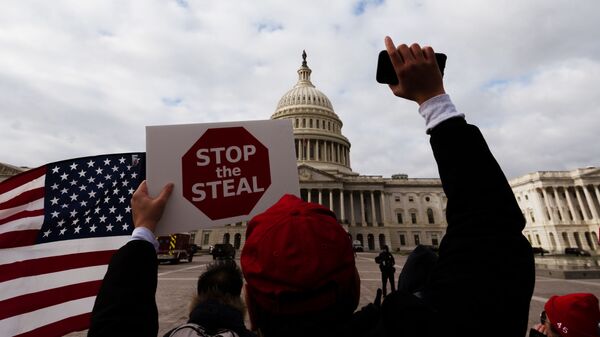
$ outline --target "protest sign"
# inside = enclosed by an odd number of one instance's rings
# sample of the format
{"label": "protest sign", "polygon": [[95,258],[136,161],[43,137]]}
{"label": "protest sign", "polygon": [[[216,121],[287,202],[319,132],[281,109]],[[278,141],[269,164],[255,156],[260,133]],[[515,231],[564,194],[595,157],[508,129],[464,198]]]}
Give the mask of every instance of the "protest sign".
{"label": "protest sign", "polygon": [[299,185],[294,151],[292,126],[290,120],[267,120],[261,121],[155,126],[147,126],[146,131],[148,189],[151,195],[156,195],[165,184],[172,182],[175,186],[172,194],[156,232],[157,235],[183,232],[249,220],[253,216],[265,210],[286,194],[299,195]]}

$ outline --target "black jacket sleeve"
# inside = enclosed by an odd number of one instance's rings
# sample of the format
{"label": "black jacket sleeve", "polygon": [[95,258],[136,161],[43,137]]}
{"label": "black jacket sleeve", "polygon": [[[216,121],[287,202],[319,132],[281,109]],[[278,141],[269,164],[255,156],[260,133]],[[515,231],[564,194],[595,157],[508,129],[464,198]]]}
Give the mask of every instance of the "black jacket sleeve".
{"label": "black jacket sleeve", "polygon": [[118,250],[112,258],[93,308],[91,320],[91,326],[88,332],[88,337],[111,336],[125,336],[156,337],[158,332],[158,313],[155,298],[157,283],[157,276],[158,264],[155,249],[151,243],[141,240],[133,240]]}
{"label": "black jacket sleeve", "polygon": [[535,281],[534,262],[530,244],[521,233],[525,225],[525,221],[506,178],[491,152],[478,128],[468,124],[461,118],[452,118],[432,129],[430,141],[438,168],[444,191],[447,197],[447,231],[440,245],[439,259],[432,271],[424,298],[427,303],[438,310],[455,333],[450,335],[471,335],[490,331],[490,319],[501,321],[500,327],[503,336],[525,336],[528,322],[529,305]]}

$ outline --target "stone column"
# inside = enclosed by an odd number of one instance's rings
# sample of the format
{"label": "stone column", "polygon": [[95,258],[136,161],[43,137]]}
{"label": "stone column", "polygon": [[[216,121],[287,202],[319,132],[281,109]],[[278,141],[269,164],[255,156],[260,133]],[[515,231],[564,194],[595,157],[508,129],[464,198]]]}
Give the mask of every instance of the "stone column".
{"label": "stone column", "polygon": [[300,160],[301,158],[301,142],[298,138],[298,140],[296,140],[297,156],[297,160]]}
{"label": "stone column", "polygon": [[311,202],[311,189],[307,189],[307,202]]}
{"label": "stone column", "polygon": [[345,216],[344,201],[344,193],[343,189],[340,189],[340,214],[342,222],[345,220]]}
{"label": "stone column", "polygon": [[364,206],[364,198],[363,191],[360,191],[360,205],[361,215],[361,219],[363,226],[366,225],[365,211]]}
{"label": "stone column", "polygon": [[316,140],[316,148],[315,146],[316,151],[316,155],[315,160],[318,161],[320,160],[320,145],[321,141],[320,140]]}
{"label": "stone column", "polygon": [[322,191],[320,188],[318,191],[318,202],[321,206],[322,204]]}
{"label": "stone column", "polygon": [[593,217],[593,219],[599,219],[598,210],[596,209],[594,201],[587,187],[588,186],[583,185],[582,188],[584,192],[588,205]]}
{"label": "stone column", "polygon": [[329,191],[329,207],[332,211],[334,210],[333,203],[333,195],[332,197],[333,193],[331,189]]}
{"label": "stone column", "polygon": [[307,141],[307,154],[306,159],[309,160],[310,160],[311,152],[311,141],[309,138]]}
{"label": "stone column", "polygon": [[381,191],[380,198],[381,215],[382,219],[382,223],[385,225],[386,212],[385,211],[385,200],[384,191]]}
{"label": "stone column", "polygon": [[351,221],[351,225],[354,226],[356,225],[355,219],[354,202],[354,195],[353,191],[350,191],[350,196],[349,194],[350,199],[350,203]]}
{"label": "stone column", "polygon": [[581,220],[583,219],[579,219],[579,215],[577,211],[576,211],[572,201],[570,192],[568,186],[566,187],[564,187],[567,200],[568,206],[573,218],[574,219],[570,221],[576,221]]}
{"label": "stone column", "polygon": [[371,191],[370,194],[371,203],[372,215],[372,220],[373,226],[376,226],[377,224],[376,213],[375,200],[374,195],[374,191]]}
{"label": "stone column", "polygon": [[558,192],[558,188],[552,187],[553,193],[554,195],[558,218],[558,219],[560,222],[564,222],[566,220],[565,217],[565,216]]}
{"label": "stone column", "polygon": [[544,218],[547,222],[547,216],[549,213],[550,217],[549,221],[554,221],[554,215],[552,211],[552,209],[548,200],[549,197],[546,191],[545,187],[543,187],[542,190],[544,200],[546,208],[546,214],[544,214]]}
{"label": "stone column", "polygon": [[535,202],[534,205],[534,210],[535,216],[538,221],[542,221],[543,218],[544,220],[543,222],[548,221],[544,219],[546,219],[546,215],[544,212],[544,204],[541,199],[537,188],[535,188],[532,193],[532,197],[533,197]]}
{"label": "stone column", "polygon": [[588,219],[589,219],[589,217],[584,205],[582,197],[577,185],[574,186],[574,187],[579,206],[583,215],[584,220],[583,218],[582,220],[584,221]]}

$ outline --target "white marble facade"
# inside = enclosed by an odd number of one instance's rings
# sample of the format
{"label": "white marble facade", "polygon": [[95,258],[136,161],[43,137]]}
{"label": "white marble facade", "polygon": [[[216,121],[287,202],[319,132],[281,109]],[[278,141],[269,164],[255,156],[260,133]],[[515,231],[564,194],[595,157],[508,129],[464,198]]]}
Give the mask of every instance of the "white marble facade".
{"label": "white marble facade", "polygon": [[600,225],[600,168],[591,167],[569,171],[542,171],[528,174],[509,181],[527,223],[524,233],[534,247],[541,247],[553,253],[564,253],[564,248],[577,247],[595,254],[598,248],[598,232]]}

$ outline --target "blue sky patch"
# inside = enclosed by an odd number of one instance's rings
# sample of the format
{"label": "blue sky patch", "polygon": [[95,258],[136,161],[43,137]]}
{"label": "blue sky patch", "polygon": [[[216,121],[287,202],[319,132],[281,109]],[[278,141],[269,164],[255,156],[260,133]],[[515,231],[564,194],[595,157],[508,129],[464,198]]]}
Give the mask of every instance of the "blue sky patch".
{"label": "blue sky patch", "polygon": [[282,24],[281,23],[271,22],[266,21],[264,22],[260,22],[256,25],[259,33],[266,32],[272,32],[282,30],[284,29]]}
{"label": "blue sky patch", "polygon": [[162,99],[162,103],[167,106],[170,107],[175,107],[180,106],[183,101],[183,99],[179,97],[163,97]]}
{"label": "blue sky patch", "polygon": [[382,5],[384,2],[384,0],[360,0],[354,5],[353,10],[353,14],[357,16],[363,15],[367,8],[372,6],[375,7]]}

